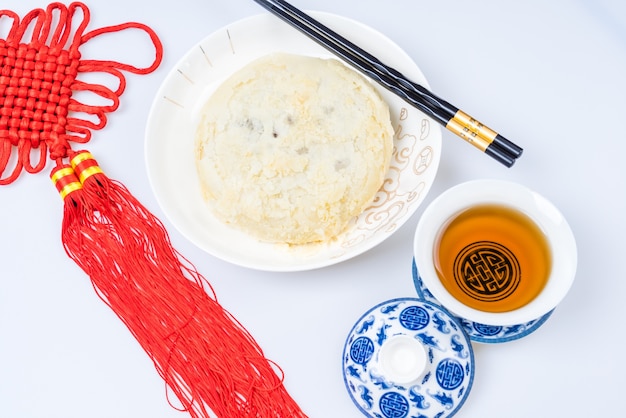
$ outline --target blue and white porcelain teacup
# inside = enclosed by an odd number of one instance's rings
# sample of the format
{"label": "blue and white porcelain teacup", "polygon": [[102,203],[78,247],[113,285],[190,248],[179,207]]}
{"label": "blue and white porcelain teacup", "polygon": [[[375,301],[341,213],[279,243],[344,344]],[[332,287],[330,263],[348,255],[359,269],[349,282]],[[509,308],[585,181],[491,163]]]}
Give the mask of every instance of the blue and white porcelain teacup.
{"label": "blue and white porcelain teacup", "polygon": [[[441,194],[425,209],[416,229],[414,241],[414,279],[417,291],[425,299],[437,302],[459,318],[474,341],[487,342],[502,342],[520,338],[532,332],[545,322],[570,289],[575,276],[577,260],[577,251],[574,236],[567,222],[559,210],[544,197],[520,184],[496,180],[475,180],[455,186]],[[528,302],[509,310],[489,310],[489,299],[481,300],[482,305],[469,306],[449,291],[451,283],[458,283],[464,292],[473,297],[470,291],[483,292],[494,300],[498,298],[497,292],[512,292],[505,287],[536,279],[525,273],[528,269],[521,268],[512,251],[503,255],[490,249],[481,253],[477,251],[466,258],[465,250],[448,258],[454,260],[453,274],[454,280],[448,280],[448,289],[442,282],[442,269],[435,255],[443,233],[448,226],[459,215],[482,205],[499,205],[513,209],[523,214],[535,224],[541,232],[550,255],[550,263],[546,274],[545,283]],[[512,279],[508,276],[514,273],[516,277]],[[500,244],[488,242],[496,247]],[[512,257],[512,261],[505,258]]]}

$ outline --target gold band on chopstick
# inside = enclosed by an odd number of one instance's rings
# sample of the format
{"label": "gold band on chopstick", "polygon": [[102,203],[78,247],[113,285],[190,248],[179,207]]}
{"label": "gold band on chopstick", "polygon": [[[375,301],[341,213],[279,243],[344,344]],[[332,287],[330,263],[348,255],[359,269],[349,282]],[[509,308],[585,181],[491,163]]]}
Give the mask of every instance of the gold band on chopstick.
{"label": "gold band on chopstick", "polygon": [[461,110],[457,110],[452,120],[465,127],[466,136],[470,132],[473,138],[480,137],[487,145],[489,152],[487,153],[502,163],[510,167],[514,162],[518,158],[522,155],[523,149],[502,136]]}
{"label": "gold band on chopstick", "polygon": [[481,136],[476,131],[472,130],[466,125],[460,123],[457,119],[453,118],[447,123],[446,128],[480,150],[484,152],[493,140],[488,140]]}
{"label": "gold band on chopstick", "polygon": [[494,131],[469,115],[461,110],[458,110],[454,116],[453,119],[457,120],[460,124],[468,127],[472,131],[477,133],[477,135],[485,139],[489,144],[494,141],[498,133]]}

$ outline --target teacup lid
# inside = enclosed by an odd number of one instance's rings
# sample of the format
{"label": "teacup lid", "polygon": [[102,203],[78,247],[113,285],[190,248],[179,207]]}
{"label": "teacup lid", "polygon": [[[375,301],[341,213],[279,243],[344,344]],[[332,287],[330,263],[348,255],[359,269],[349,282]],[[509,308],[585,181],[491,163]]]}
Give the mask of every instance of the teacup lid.
{"label": "teacup lid", "polygon": [[356,323],[348,335],[343,352],[343,374],[346,387],[354,403],[368,417],[402,418],[407,417],[441,418],[453,416],[464,404],[472,386],[475,368],[472,346],[460,323],[443,308],[431,302],[414,298],[399,298],[384,302],[370,309]]}

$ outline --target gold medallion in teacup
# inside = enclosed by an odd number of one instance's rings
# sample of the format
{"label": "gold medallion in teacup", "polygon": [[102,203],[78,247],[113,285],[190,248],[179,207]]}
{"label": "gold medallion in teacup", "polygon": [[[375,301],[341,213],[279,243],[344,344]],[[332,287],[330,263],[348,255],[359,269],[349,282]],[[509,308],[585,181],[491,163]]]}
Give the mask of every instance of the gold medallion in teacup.
{"label": "gold medallion in teacup", "polygon": [[442,193],[426,208],[417,226],[414,242],[415,261],[424,285],[441,304],[457,316],[477,323],[493,325],[514,325],[536,320],[554,309],[569,291],[575,276],[577,261],[577,250],[573,233],[560,211],[544,197],[520,184],[496,180],[477,180],[458,185]]}

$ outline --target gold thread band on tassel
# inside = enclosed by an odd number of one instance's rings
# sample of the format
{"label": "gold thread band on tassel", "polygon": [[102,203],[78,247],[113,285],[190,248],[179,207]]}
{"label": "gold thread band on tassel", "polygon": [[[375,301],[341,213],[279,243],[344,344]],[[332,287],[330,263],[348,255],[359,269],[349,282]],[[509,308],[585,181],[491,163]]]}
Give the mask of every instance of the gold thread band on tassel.
{"label": "gold thread band on tassel", "polygon": [[103,172],[96,161],[91,153],[87,151],[83,151],[74,156],[71,160],[71,164],[79,178],[81,183],[85,183],[88,178],[96,174],[103,174]]}
{"label": "gold thread band on tassel", "polygon": [[79,172],[79,178],[81,183],[84,183],[86,179],[96,174],[103,174],[103,173],[102,169],[98,166],[91,166]]}
{"label": "gold thread band on tassel", "polygon": [[73,169],[67,166],[54,171],[51,175],[51,179],[62,199],[64,199],[70,194],[75,191],[82,189],[82,185]]}
{"label": "gold thread band on tassel", "polygon": [[62,199],[64,199],[70,194],[75,191],[82,189],[82,185],[81,183],[77,181],[78,182],[73,182],[66,185],[63,188],[60,192]]}
{"label": "gold thread band on tassel", "polygon": [[66,167],[56,170],[52,173],[51,178],[52,181],[55,185],[62,178],[74,174],[74,170],[71,167],[67,166]]}
{"label": "gold thread band on tassel", "polygon": [[71,163],[74,168],[82,162],[88,160],[93,160],[94,158],[92,154],[88,151],[79,151],[75,156],[71,158]]}

